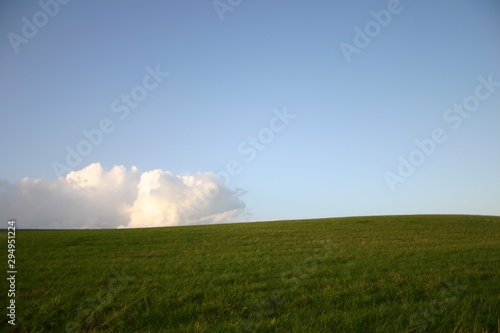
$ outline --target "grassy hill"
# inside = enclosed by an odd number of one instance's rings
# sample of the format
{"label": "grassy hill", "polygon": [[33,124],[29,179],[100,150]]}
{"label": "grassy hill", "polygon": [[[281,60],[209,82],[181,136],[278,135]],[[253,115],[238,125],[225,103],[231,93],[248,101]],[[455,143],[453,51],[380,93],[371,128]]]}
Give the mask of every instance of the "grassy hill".
{"label": "grassy hill", "polygon": [[[29,332],[425,332],[499,332],[500,304],[500,217],[470,216],[420,216],[362,217],[222,225],[120,230],[18,230],[16,236],[17,278],[16,282],[17,326],[3,325],[4,331]],[[6,280],[2,279],[1,304],[8,305]],[[0,234],[6,250],[6,231]],[[4,263],[8,257],[4,249]]]}

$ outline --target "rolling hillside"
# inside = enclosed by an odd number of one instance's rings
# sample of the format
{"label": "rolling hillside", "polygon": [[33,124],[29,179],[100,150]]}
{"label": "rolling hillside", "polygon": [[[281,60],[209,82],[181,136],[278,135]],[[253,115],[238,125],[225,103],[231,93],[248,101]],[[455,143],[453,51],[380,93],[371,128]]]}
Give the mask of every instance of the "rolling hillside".
{"label": "rolling hillside", "polygon": [[[144,229],[92,230],[18,230],[16,234],[16,326],[2,325],[5,332],[421,332],[498,332],[500,313],[500,217],[470,216],[418,215],[344,218]],[[7,304],[7,281],[3,278],[1,304]],[[5,250],[7,232],[0,233]]]}

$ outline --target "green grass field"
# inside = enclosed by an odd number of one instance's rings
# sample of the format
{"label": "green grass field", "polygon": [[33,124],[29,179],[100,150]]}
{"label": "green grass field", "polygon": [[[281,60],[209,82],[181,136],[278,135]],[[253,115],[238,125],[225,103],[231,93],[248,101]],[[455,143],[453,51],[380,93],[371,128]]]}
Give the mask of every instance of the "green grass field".
{"label": "green grass field", "polygon": [[[422,332],[499,332],[500,304],[500,217],[472,216],[422,216],[363,217],[145,229],[113,230],[18,230],[16,234],[16,327],[8,326],[5,312],[3,330],[7,332]],[[4,277],[0,299],[6,312],[8,283]],[[1,233],[5,266],[7,262],[6,231]]]}

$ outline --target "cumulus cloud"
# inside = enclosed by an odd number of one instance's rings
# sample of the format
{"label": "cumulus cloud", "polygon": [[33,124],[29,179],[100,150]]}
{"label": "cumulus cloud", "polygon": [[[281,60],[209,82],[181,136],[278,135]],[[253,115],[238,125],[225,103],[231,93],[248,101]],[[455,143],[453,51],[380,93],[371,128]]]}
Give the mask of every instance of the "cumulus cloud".
{"label": "cumulus cloud", "polygon": [[245,216],[245,204],[240,198],[245,192],[241,190],[231,190],[223,185],[212,172],[200,172],[193,175],[176,175],[168,171],[158,169],[141,173],[134,167],[128,170],[122,166],[115,166],[106,172],[99,163],[94,163],[78,171],[71,172],[63,178],[53,181],[25,178],[18,183],[12,184],[0,180],[0,216],[2,220],[17,218],[19,227],[28,228],[105,228],[154,227],[199,224],[225,223],[240,220]]}

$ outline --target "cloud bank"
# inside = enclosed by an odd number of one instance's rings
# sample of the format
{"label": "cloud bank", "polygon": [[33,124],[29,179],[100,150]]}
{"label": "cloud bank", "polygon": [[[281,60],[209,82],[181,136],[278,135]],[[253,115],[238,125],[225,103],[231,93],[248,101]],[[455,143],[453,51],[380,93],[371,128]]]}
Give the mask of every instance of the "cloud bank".
{"label": "cloud bank", "polygon": [[227,223],[242,220],[245,215],[245,204],[240,198],[245,192],[239,189],[231,190],[222,184],[212,172],[200,172],[193,175],[176,175],[168,171],[158,169],[141,173],[134,166],[129,170],[122,166],[115,166],[106,172],[99,163],[94,163],[78,171],[71,172],[63,178],[53,181],[39,179],[25,178],[18,183],[13,184],[0,180],[0,219],[6,221],[10,218],[18,219],[19,228],[49,228],[53,229],[84,228],[130,228],[172,226],[200,224]]}

